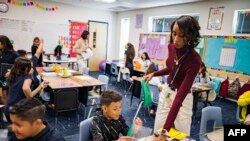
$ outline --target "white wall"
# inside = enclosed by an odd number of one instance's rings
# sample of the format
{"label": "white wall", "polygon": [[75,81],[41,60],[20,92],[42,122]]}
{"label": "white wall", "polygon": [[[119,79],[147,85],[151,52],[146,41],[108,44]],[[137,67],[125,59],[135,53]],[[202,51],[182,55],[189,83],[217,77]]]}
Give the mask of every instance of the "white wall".
{"label": "white wall", "polygon": [[[160,7],[147,9],[137,10],[125,12],[118,13],[117,28],[117,32],[119,32],[121,23],[120,23],[122,18],[130,18],[130,34],[129,41],[135,46],[135,50],[138,51],[139,41],[139,34],[142,33],[149,33],[148,29],[148,25],[149,17],[152,16],[173,15],[191,13],[200,13],[199,17],[199,21],[201,28],[201,34],[208,35],[233,35],[232,28],[232,23],[234,14],[234,10],[245,9],[249,9],[250,1],[250,0],[211,0],[207,1],[194,3],[169,6]],[[207,30],[207,26],[210,8],[213,8],[220,7],[223,6],[224,8],[224,15],[221,30]],[[136,14],[143,14],[143,27],[140,29],[136,29],[135,26],[135,20]],[[116,40],[120,40],[120,33],[117,33],[117,37]],[[116,46],[119,46],[118,42]]]}
{"label": "white wall", "polygon": [[[49,2],[37,0],[33,2],[39,2],[39,4],[49,7],[55,6],[59,6],[59,10],[52,12],[48,12],[41,10],[40,10],[35,7],[25,7],[17,6],[12,4],[8,4],[9,6],[9,11],[6,13],[0,13],[0,17],[8,18],[12,19],[27,20],[38,22],[54,23],[61,24],[69,24],[69,20],[84,22],[88,22],[88,20],[100,21],[109,23],[109,28],[108,26],[109,31],[108,36],[108,59],[113,59],[114,55],[113,54],[119,50],[113,49],[116,43],[114,39],[115,39],[117,33],[115,29],[116,29],[117,13],[113,12],[99,10],[87,8],[71,6],[58,3]],[[6,0],[0,0],[1,1],[7,2],[6,1]],[[1,35],[1,30],[0,33]]]}

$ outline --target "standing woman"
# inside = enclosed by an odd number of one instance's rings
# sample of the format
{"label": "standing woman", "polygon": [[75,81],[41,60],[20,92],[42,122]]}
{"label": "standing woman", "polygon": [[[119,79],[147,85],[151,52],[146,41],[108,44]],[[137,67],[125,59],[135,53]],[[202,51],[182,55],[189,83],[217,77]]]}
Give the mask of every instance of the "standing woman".
{"label": "standing woman", "polygon": [[87,67],[86,60],[85,62],[81,53],[86,52],[86,51],[89,47],[89,40],[88,42],[89,36],[89,31],[86,31],[86,30],[81,34],[81,38],[77,40],[73,49],[73,50],[77,55],[77,61],[80,73],[81,72],[82,72],[84,67]]}
{"label": "standing woman", "polygon": [[171,127],[175,126],[175,128],[190,135],[190,133],[193,102],[193,96],[191,92],[191,88],[195,78],[199,71],[202,62],[200,56],[194,49],[198,45],[200,38],[200,32],[199,34],[200,27],[197,21],[193,17],[184,15],[178,18],[172,23],[171,28],[171,34],[170,43],[168,46],[169,53],[168,57],[166,61],[166,68],[150,74],[144,77],[147,81],[151,80],[153,76],[169,75],[166,88],[162,91],[159,97],[159,101],[156,115],[155,122],[154,131],[156,132],[159,128],[163,128],[160,136],[155,140],[160,141],[165,141],[166,139],[165,133],[169,131]]}
{"label": "standing woman", "polygon": [[[33,44],[31,48],[32,56],[34,56],[40,44],[40,41],[39,37],[35,37],[33,40]],[[43,62],[43,59],[42,55],[43,57],[42,53],[38,59],[38,61],[35,67],[43,67],[42,60]]]}
{"label": "standing woman", "polygon": [[128,68],[130,72],[130,76],[133,76],[133,60],[135,56],[135,54],[134,45],[130,43],[127,43],[125,46],[126,50],[124,54],[125,56],[125,67],[126,67]]}

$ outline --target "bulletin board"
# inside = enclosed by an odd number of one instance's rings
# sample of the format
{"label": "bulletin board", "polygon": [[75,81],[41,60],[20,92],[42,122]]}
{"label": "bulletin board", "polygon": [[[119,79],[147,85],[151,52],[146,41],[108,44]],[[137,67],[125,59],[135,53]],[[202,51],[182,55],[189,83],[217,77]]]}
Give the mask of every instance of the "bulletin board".
{"label": "bulletin board", "polygon": [[207,36],[208,44],[207,42],[206,57],[205,62],[208,67],[224,70],[230,72],[239,72],[243,74],[250,75],[250,65],[249,60],[250,50],[250,37],[244,36]]}
{"label": "bulletin board", "polygon": [[202,60],[206,59],[203,57],[205,57],[206,53],[207,42],[207,38],[204,37],[206,36],[201,36],[200,41],[196,48],[195,47],[196,52],[198,52],[202,59]]}
{"label": "bulletin board", "polygon": [[147,34],[141,33],[139,39],[138,58],[143,52],[147,52],[150,58],[150,59],[161,60],[165,60],[167,58],[168,52],[168,50],[169,36],[170,38],[169,34]]}
{"label": "bulletin board", "polygon": [[[69,25],[65,24],[50,23],[42,22],[37,22],[25,20],[14,19],[4,18],[0,18],[0,34],[9,37],[13,44],[15,50],[22,49],[27,50],[25,51],[31,52],[31,45],[32,47],[34,37],[42,37],[44,40],[44,49],[45,53],[53,53],[56,46],[58,45],[59,41],[64,43],[63,44],[63,45],[67,45],[68,44],[68,40],[70,40],[69,35]],[[63,53],[65,53],[68,51],[63,49]]]}

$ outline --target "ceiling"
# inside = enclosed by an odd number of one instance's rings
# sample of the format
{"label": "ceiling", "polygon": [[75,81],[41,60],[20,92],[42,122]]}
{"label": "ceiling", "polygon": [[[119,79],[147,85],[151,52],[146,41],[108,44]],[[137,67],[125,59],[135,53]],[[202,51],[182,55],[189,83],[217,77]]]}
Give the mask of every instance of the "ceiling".
{"label": "ceiling", "polygon": [[189,3],[201,1],[207,1],[205,0],[116,0],[116,1],[111,3],[103,2],[103,0],[48,0],[46,1],[51,1],[61,3],[77,6],[85,7],[103,10],[112,11],[117,11],[115,12],[123,11],[134,10],[136,9],[149,8],[162,6],[180,4]]}

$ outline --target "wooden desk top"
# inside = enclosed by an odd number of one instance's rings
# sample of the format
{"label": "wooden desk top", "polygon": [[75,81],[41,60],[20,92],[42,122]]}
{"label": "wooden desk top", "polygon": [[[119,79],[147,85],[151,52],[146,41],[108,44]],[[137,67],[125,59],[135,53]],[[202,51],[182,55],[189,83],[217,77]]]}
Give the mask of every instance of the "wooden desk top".
{"label": "wooden desk top", "polygon": [[71,81],[73,80],[69,77],[70,78],[64,78],[57,76],[53,77],[43,77],[41,78],[45,81],[48,81],[49,82],[49,86],[53,89],[68,88],[73,88],[82,87],[82,85],[74,81]]}
{"label": "wooden desk top", "polygon": [[112,62],[113,61],[108,61],[105,63],[109,64],[114,63],[115,64],[119,67],[124,67],[125,65],[124,61]]}
{"label": "wooden desk top", "polygon": [[137,71],[142,73],[146,73],[147,70],[148,69],[143,67],[139,69],[134,67],[134,71]]}
{"label": "wooden desk top", "polygon": [[80,84],[84,87],[93,86],[97,86],[104,85],[106,84],[101,81],[90,76],[86,75],[79,75],[77,76],[72,76],[72,77],[71,79],[79,84]]}
{"label": "wooden desk top", "polygon": [[49,81],[49,85],[52,89],[69,88],[85,87],[94,86],[98,86],[106,84],[90,76],[86,75],[75,75],[77,76],[73,76],[65,78],[64,78],[60,76],[51,76],[53,77],[46,76],[42,76],[42,79],[46,81]]}

